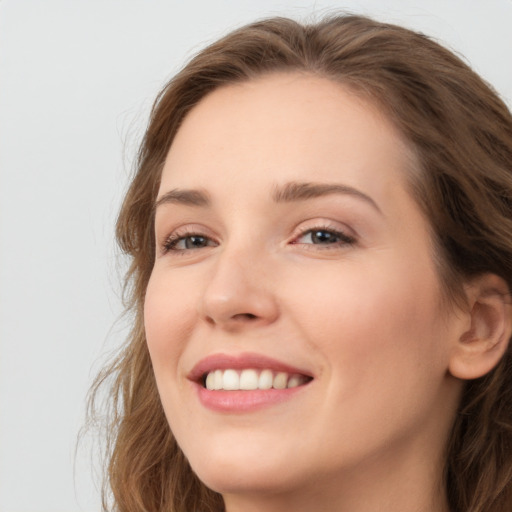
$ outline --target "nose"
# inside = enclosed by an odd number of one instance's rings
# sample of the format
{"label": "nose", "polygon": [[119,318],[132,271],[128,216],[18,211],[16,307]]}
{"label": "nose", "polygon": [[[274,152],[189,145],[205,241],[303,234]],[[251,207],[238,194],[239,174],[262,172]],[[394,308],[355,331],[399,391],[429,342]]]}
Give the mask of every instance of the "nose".
{"label": "nose", "polygon": [[279,317],[279,310],[268,265],[263,260],[246,255],[243,251],[231,252],[225,251],[218,255],[210,270],[209,277],[199,304],[199,312],[201,316],[207,323],[229,331],[234,331],[251,327],[272,324]]}

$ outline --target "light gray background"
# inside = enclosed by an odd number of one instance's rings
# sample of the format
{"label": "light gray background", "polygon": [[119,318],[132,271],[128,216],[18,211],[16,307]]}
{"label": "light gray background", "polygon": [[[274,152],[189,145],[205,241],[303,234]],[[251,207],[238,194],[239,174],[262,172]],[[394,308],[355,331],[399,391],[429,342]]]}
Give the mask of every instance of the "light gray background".
{"label": "light gray background", "polygon": [[461,53],[512,104],[512,0],[384,0],[378,1],[224,0],[0,0],[0,460],[0,512],[66,512],[99,510],[99,494],[93,483],[87,444],[77,453],[75,481],[73,467],[76,436],[84,418],[85,395],[93,375],[109,350],[123,341],[123,324],[115,322],[121,311],[113,225],[138,140],[143,131],[149,108],[159,88],[193,53],[228,30],[259,17],[280,14],[301,18],[342,8],[425,31]]}

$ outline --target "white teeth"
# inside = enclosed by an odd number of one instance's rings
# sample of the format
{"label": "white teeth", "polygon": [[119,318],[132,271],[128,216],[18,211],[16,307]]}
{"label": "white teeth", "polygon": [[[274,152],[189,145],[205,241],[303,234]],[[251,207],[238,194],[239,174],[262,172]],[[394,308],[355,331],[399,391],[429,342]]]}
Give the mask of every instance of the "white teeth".
{"label": "white teeth", "polygon": [[258,389],[258,373],[254,370],[250,369],[246,369],[241,372],[240,377],[240,389],[245,390],[253,390]]}
{"label": "white teeth", "polygon": [[229,369],[224,371],[223,378],[223,390],[240,390],[240,378],[238,373],[234,370]]}
{"label": "white teeth", "polygon": [[273,380],[273,374],[271,370],[265,369],[259,374],[258,388],[264,390],[272,388]]}
{"label": "white teeth", "polygon": [[301,377],[297,375],[295,375],[289,378],[287,385],[287,388],[292,388],[297,387],[303,383],[303,379],[301,379]]}
{"label": "white teeth", "polygon": [[308,379],[304,375],[292,374],[291,375],[285,372],[278,372],[274,374],[270,369],[259,370],[251,369],[238,370],[230,369],[222,370],[218,369],[207,373],[205,381],[205,387],[209,390],[268,390],[272,388],[279,390],[289,388],[294,388],[306,383]]}
{"label": "white teeth", "polygon": [[223,388],[223,371],[221,370],[215,370],[214,375],[214,389],[217,390],[222,390]]}
{"label": "white teeth", "polygon": [[209,372],[206,378],[205,384],[207,389],[212,390],[216,389],[215,388],[214,384],[215,378],[215,373],[213,372]]}
{"label": "white teeth", "polygon": [[287,385],[288,375],[289,374],[282,372],[278,372],[274,378],[273,383],[273,388],[276,389],[285,389]]}

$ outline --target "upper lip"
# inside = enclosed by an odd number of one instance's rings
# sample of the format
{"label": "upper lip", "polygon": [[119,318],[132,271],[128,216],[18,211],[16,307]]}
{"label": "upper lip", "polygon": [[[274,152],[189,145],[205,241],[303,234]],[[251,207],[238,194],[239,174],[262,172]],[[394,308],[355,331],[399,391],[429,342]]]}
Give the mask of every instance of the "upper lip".
{"label": "upper lip", "polygon": [[269,369],[278,372],[285,372],[291,374],[298,374],[305,375],[312,378],[312,374],[304,369],[298,368],[261,354],[253,353],[244,353],[236,355],[217,353],[208,356],[200,360],[192,369],[188,375],[188,379],[196,382],[201,380],[205,374],[218,369]]}

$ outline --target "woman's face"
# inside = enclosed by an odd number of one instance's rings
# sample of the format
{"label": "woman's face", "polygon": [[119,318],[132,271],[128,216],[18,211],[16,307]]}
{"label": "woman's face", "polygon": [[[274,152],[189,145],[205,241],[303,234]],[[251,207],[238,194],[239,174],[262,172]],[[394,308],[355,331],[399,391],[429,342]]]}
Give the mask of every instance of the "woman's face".
{"label": "woman's face", "polygon": [[173,143],[164,166],[156,212],[156,260],[144,303],[147,340],[162,403],[173,433],[198,476],[210,487],[224,494],[229,502],[235,495],[296,492],[320,485],[355,486],[368,476],[374,483],[438,470],[460,389],[448,373],[448,358],[461,326],[459,317],[442,310],[440,285],[433,261],[428,225],[406,188],[406,175],[414,170],[414,159],[394,128],[378,110],[333,81],[303,74],[278,74],[214,91],[188,114]]}

